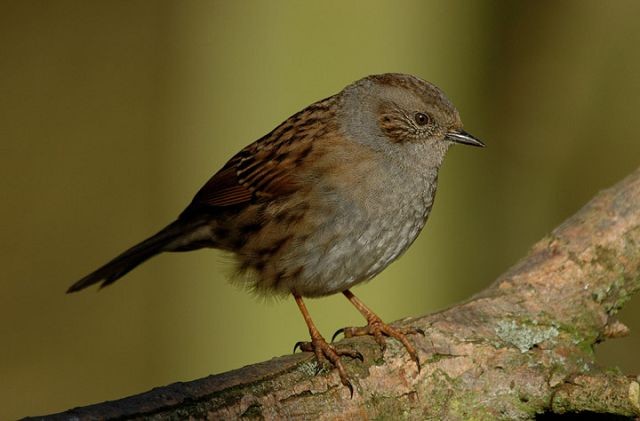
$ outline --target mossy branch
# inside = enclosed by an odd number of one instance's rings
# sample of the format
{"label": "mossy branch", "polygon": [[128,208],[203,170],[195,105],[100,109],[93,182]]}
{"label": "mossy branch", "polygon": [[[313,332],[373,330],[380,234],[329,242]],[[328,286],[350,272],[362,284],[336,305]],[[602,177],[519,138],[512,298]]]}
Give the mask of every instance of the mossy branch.
{"label": "mossy branch", "polygon": [[595,363],[594,345],[608,338],[626,335],[628,329],[613,316],[640,286],[640,169],[610,189],[602,192],[581,210],[533,247],[528,255],[477,296],[440,313],[398,322],[421,328],[426,332],[426,337],[412,336],[422,364],[420,373],[400,345],[391,340],[384,355],[371,338],[344,339],[339,345],[356,348],[364,354],[366,361],[344,361],[356,389],[352,399],[334,370],[326,369],[316,375],[316,364],[310,354],[289,355],[222,374],[186,383],[177,383],[124,399],[74,409],[44,418],[80,420],[122,418],[178,419],[189,418],[225,419],[230,418],[265,419],[371,419],[375,418],[525,420],[544,413],[592,412],[632,417],[640,415],[639,379],[599,368]]}

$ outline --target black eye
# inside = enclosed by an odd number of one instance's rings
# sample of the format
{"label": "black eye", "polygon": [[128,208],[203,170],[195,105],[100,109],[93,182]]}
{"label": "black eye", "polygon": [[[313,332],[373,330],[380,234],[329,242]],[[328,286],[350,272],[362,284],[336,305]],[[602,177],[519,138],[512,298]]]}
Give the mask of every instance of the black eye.
{"label": "black eye", "polygon": [[414,118],[416,122],[419,126],[423,126],[429,123],[429,118],[426,114],[418,112],[418,113],[415,114]]}

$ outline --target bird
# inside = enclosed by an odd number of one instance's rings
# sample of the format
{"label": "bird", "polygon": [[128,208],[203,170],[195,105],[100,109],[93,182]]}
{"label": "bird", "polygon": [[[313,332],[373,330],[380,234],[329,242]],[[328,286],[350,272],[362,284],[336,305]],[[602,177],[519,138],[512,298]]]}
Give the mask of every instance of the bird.
{"label": "bird", "polygon": [[338,93],[316,102],[289,117],[270,132],[242,149],[209,179],[175,220],[156,234],[132,247],[73,284],[67,292],[75,292],[99,283],[101,288],[110,285],[153,256],[165,252],[180,252],[208,248],[224,250],[234,255],[238,271],[248,288],[260,295],[293,296],[309,330],[310,341],[297,343],[293,348],[314,353],[319,365],[325,358],[337,369],[341,382],[353,392],[353,388],[341,360],[343,356],[362,359],[362,354],[352,349],[341,349],[327,342],[316,327],[303,299],[342,293],[366,319],[367,326],[344,328],[337,331],[348,337],[371,335],[383,349],[388,336],[399,340],[420,369],[417,352],[406,336],[423,331],[410,327],[394,327],[387,324],[350,291],[352,287],[373,278],[406,251],[422,230],[432,209],[437,188],[438,173],[446,153],[453,144],[483,147],[484,143],[464,130],[458,111],[439,87],[416,76],[398,73],[368,75],[350,84]]}

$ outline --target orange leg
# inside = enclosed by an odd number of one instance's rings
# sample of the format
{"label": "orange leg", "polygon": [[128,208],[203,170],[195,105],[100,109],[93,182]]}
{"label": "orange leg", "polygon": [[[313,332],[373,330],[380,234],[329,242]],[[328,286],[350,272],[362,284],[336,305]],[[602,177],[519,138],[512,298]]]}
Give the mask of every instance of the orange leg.
{"label": "orange leg", "polygon": [[311,340],[310,342],[299,342],[295,344],[294,349],[299,348],[305,352],[314,352],[318,364],[322,364],[322,357],[326,358],[338,371],[342,383],[349,388],[352,397],[353,395],[353,387],[347,376],[345,369],[341,361],[341,356],[343,355],[363,360],[362,354],[357,351],[345,349],[337,349],[327,343],[314,324],[301,296],[293,294],[296,302],[308,327]]}
{"label": "orange leg", "polygon": [[415,349],[412,344],[408,341],[406,335],[419,333],[425,335],[421,329],[409,327],[403,328],[395,328],[390,326],[385,323],[370,309],[349,290],[342,291],[346,297],[366,319],[368,323],[365,327],[347,327],[339,330],[333,335],[332,341],[338,334],[343,333],[345,337],[372,335],[383,351],[386,347],[386,343],[385,336],[393,337],[403,344],[413,361],[417,364],[418,370],[420,370],[420,363]]}

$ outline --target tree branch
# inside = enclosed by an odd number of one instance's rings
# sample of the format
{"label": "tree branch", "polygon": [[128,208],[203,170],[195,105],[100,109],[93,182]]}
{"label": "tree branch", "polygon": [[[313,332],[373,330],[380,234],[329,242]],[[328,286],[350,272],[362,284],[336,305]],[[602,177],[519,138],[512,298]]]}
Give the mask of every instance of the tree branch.
{"label": "tree branch", "polygon": [[595,364],[594,345],[602,340],[627,334],[629,330],[613,316],[640,286],[640,169],[610,189],[602,192],[581,210],[533,247],[527,256],[501,276],[488,288],[468,301],[436,314],[398,322],[422,328],[427,336],[412,335],[422,364],[420,373],[398,342],[391,341],[383,355],[372,338],[352,338],[341,341],[340,346],[356,348],[364,354],[366,361],[344,361],[356,389],[352,399],[334,371],[326,368],[315,376],[316,366],[311,354],[291,355],[186,383],[177,383],[124,399],[73,409],[44,419],[93,419],[150,417],[157,419],[174,418],[250,418],[369,419],[379,417],[419,419],[495,419],[526,420],[544,412],[559,414],[584,411],[631,416],[640,416],[639,378],[626,376],[614,370],[604,371]]}

